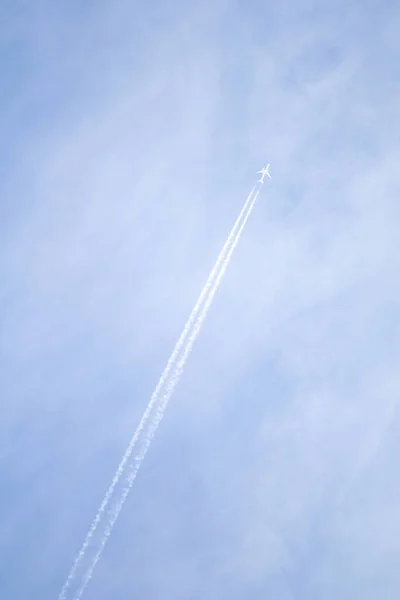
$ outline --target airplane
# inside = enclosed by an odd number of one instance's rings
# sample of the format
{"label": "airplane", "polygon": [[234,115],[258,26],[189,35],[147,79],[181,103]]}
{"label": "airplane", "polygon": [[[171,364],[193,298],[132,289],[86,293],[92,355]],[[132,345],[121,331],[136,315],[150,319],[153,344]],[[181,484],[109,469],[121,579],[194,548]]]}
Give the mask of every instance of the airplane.
{"label": "airplane", "polygon": [[267,164],[263,169],[257,172],[257,174],[261,174],[261,176],[258,182],[263,183],[264,181],[264,177],[267,176],[270,178],[271,178],[271,176],[269,172],[270,164]]}

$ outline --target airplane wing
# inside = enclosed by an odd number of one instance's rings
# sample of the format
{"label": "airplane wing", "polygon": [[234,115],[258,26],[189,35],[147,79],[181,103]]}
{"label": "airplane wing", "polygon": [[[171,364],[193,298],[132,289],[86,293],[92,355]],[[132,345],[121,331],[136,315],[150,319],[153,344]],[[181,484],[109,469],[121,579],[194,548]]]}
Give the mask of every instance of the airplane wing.
{"label": "airplane wing", "polygon": [[261,170],[257,172],[257,174],[261,174],[261,181],[265,176],[269,176],[267,177],[271,178],[271,176],[269,172],[269,168],[270,166],[269,164]]}

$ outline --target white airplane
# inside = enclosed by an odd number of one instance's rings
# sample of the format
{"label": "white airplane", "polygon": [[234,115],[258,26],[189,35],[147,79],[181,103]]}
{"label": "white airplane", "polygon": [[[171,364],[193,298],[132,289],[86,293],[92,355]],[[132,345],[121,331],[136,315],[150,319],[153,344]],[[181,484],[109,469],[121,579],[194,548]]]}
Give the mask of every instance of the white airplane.
{"label": "white airplane", "polygon": [[257,174],[261,174],[261,176],[258,182],[263,183],[264,181],[264,177],[267,176],[270,178],[271,178],[271,176],[269,172],[270,164],[267,164],[263,169],[257,172]]}

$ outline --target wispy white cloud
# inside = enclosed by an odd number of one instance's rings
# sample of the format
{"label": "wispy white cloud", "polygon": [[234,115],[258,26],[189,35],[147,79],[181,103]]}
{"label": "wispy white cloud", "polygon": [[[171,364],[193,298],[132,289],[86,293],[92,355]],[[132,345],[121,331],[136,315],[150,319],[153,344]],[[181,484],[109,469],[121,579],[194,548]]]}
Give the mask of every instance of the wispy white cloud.
{"label": "wispy white cloud", "polygon": [[398,233],[398,69],[400,48],[396,35],[400,14],[395,6],[295,3],[287,1],[271,7],[222,3],[168,10],[163,4],[134,12],[125,2],[111,11],[106,7],[48,9],[47,2],[8,18],[7,42],[18,67],[6,71],[9,94],[1,124],[8,138],[10,167],[3,181],[1,261],[3,322],[0,340],[4,397],[0,450],[4,486],[2,554],[7,555],[4,596],[54,598],[173,344],[258,167],[267,159],[272,165],[273,180],[263,194],[232,264],[142,475],[88,592],[87,598],[129,595],[217,598],[272,595],[276,598],[396,598],[398,590],[396,476],[399,334]]}

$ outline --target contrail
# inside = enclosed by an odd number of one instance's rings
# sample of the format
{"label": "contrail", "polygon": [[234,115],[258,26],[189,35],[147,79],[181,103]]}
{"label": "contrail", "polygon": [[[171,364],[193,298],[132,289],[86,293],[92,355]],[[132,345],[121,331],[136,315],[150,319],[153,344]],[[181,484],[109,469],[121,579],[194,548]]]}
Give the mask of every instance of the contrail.
{"label": "contrail", "polygon": [[82,585],[73,600],[80,600],[89,582],[123,506],[160,423],[163,417],[169,401],[182,374],[186,362],[191,352],[215,295],[230,262],[231,258],[258,197],[259,189],[252,196],[243,217],[242,222],[229,248],[214,282],[205,301],[202,309],[195,322],[180,359],[172,375],[167,384],[166,390],[157,404],[156,412],[151,420],[140,449],[136,456],[127,476],[125,484],[120,498],[110,512],[110,516],[100,541],[98,549],[87,570]]}
{"label": "contrail", "polygon": [[71,569],[58,597],[58,600],[65,600],[67,591],[75,577],[77,571],[84,557],[91,540],[110,501],[116,487],[125,469],[127,461],[128,461],[144,427],[148,421],[154,405],[157,401],[161,391],[177,358],[186,340],[188,334],[204,301],[225,257],[225,255],[235,237],[237,230],[248,207],[254,195],[255,187],[253,187],[239,215],[234,224],[211,272],[175,346],[169,358],[166,366],[161,376],[146,408],[141,420],[126,450],[109,487],[86,536],[81,548],[78,553]]}

